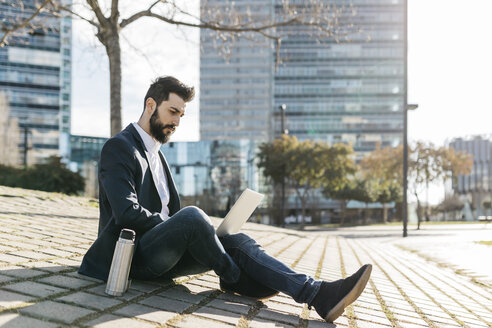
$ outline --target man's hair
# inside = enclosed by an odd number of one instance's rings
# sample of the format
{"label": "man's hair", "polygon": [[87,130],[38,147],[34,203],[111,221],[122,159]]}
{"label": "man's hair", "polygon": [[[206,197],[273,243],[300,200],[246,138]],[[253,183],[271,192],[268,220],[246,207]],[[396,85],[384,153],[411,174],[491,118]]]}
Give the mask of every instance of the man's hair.
{"label": "man's hair", "polygon": [[163,76],[165,77],[160,77],[153,81],[153,82],[150,86],[144,99],[144,111],[146,106],[146,102],[148,98],[152,98],[156,103],[157,108],[161,103],[169,98],[169,93],[174,93],[178,95],[185,102],[189,102],[194,98],[195,92],[194,87],[190,87],[186,85],[174,77],[170,76]]}

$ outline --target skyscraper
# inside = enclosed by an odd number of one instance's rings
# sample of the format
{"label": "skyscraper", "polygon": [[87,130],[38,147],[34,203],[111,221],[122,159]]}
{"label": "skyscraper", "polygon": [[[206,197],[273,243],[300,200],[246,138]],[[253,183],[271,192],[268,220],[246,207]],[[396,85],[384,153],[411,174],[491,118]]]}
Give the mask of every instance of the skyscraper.
{"label": "skyscraper", "polygon": [[[225,43],[225,48],[219,54],[216,45],[222,41],[216,39],[216,32],[202,29],[200,33],[200,40],[202,48],[200,60],[200,132],[202,140],[237,140],[244,139],[265,141],[269,138],[271,127],[271,112],[273,101],[273,69],[274,65],[271,41],[265,39],[259,35],[250,35],[248,40],[241,39],[234,43]],[[234,2],[234,7],[239,15],[244,14],[250,7],[255,7],[255,15],[259,20],[263,17],[269,18],[273,13],[273,8],[270,1],[261,0],[247,1],[241,0]],[[218,11],[225,10],[232,5],[230,1],[212,0],[206,3]]]}
{"label": "skyscraper", "polygon": [[[280,135],[280,105],[286,104],[286,115],[285,126],[290,134],[302,139],[324,140],[331,144],[339,142],[352,143],[359,155],[372,150],[379,144],[383,147],[399,145],[402,141],[403,121],[403,7],[403,0],[359,0],[353,1],[338,0],[325,2],[340,6],[353,4],[357,13],[351,20],[361,32],[348,34],[348,39],[337,42],[332,38],[320,38],[308,33],[299,33],[284,38],[280,49],[279,64],[276,68],[273,43],[267,40],[255,42],[243,40],[232,46],[229,57],[218,54],[214,44],[213,32],[205,30],[201,32],[202,53],[201,58],[201,137],[206,140],[251,138],[266,141]],[[240,12],[253,8],[258,15],[277,15],[281,7],[281,1],[235,1],[235,9]],[[230,6],[232,2],[214,0],[207,3],[222,6]],[[295,28],[302,29],[298,26],[279,27],[277,32],[282,34]]]}
{"label": "skyscraper", "polygon": [[[10,108],[10,115],[18,119],[21,135],[19,147],[20,159],[31,164],[39,162],[52,155],[69,156],[69,151],[71,88],[71,17],[58,18],[46,13],[41,13],[34,21],[37,27],[33,29],[22,29],[10,36],[7,46],[0,48],[0,91],[6,95],[8,104]],[[2,0],[0,4],[0,19],[8,25],[21,21],[33,14],[39,4],[36,0],[23,0],[21,5],[19,1],[12,1]]]}

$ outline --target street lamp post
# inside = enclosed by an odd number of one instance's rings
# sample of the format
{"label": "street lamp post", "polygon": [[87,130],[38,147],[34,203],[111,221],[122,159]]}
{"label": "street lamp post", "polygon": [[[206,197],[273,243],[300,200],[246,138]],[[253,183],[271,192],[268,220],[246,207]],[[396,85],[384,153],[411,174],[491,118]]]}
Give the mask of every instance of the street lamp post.
{"label": "street lamp post", "polygon": [[404,118],[403,125],[404,123],[403,140],[403,199],[402,203],[403,229],[403,237],[407,237],[408,206],[407,196],[408,184],[408,110],[414,110],[418,108],[418,104],[406,104],[406,100],[405,102],[404,114]]}
{"label": "street lamp post", "polygon": [[[284,176],[282,177],[281,190],[281,220],[280,225],[284,227],[285,219],[285,163],[283,167],[283,172]],[[281,112],[281,135],[285,135],[289,133],[287,129],[285,129],[285,118],[286,104],[281,104],[279,108]]]}

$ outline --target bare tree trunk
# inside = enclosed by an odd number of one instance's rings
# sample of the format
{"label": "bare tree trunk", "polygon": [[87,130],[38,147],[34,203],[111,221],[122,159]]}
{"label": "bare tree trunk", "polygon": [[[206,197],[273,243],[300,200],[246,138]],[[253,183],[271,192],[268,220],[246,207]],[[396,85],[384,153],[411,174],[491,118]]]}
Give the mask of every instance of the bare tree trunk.
{"label": "bare tree trunk", "polygon": [[305,224],[306,206],[306,200],[303,198],[301,198],[301,208],[302,206],[301,215],[301,225],[299,226],[299,230],[304,230]]}
{"label": "bare tree trunk", "polygon": [[417,230],[420,230],[421,216],[421,205],[419,197],[417,192],[413,193],[415,194],[417,201],[417,215],[418,221]]}
{"label": "bare tree trunk", "polygon": [[346,215],[346,206],[347,202],[345,200],[341,200],[341,217],[340,226],[343,226],[345,221]]}
{"label": "bare tree trunk", "polygon": [[122,77],[121,68],[121,50],[119,40],[119,34],[115,32],[110,39],[106,47],[109,60],[110,72],[110,114],[111,132],[111,136],[114,136],[122,130],[121,113],[121,81]]}
{"label": "bare tree trunk", "polygon": [[118,27],[113,25],[107,25],[101,28],[102,30],[96,35],[100,41],[105,47],[109,59],[110,75],[110,124],[111,126],[110,133],[112,137],[122,130],[121,114],[121,80],[122,76],[121,69],[121,51]]}
{"label": "bare tree trunk", "polygon": [[388,216],[388,210],[386,206],[386,203],[381,204],[383,205],[383,223],[385,224],[389,223],[387,222]]}
{"label": "bare tree trunk", "polygon": [[369,223],[369,209],[368,204],[370,204],[366,202],[366,204],[365,202],[366,208],[364,218],[364,225],[370,224]]}

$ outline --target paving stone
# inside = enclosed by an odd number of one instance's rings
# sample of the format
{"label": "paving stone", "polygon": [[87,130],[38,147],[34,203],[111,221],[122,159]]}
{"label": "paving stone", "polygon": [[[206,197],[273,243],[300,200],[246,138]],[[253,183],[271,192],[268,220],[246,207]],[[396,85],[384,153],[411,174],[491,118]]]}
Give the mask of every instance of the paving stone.
{"label": "paving stone", "polygon": [[23,303],[28,302],[33,299],[33,297],[7,291],[3,290],[0,290],[0,308],[3,307],[10,307],[21,304]]}
{"label": "paving stone", "polygon": [[184,318],[175,325],[175,327],[182,328],[198,328],[196,327],[205,328],[210,328],[229,327],[233,327],[235,326],[227,323],[226,323],[210,320],[201,317],[195,316],[187,316]]}
{"label": "paving stone", "polygon": [[163,324],[168,320],[176,316],[175,312],[160,310],[146,306],[138,304],[131,304],[115,311],[114,314],[116,314],[128,317],[136,317],[147,320]]}
{"label": "paving stone", "polygon": [[29,263],[29,267],[44,271],[55,273],[63,271],[71,270],[74,271],[73,267],[59,265],[59,264],[52,263],[41,261],[37,262],[31,262]]}
{"label": "paving stone", "polygon": [[299,317],[297,316],[279,312],[273,311],[266,309],[261,309],[258,314],[257,317],[270,320],[272,321],[279,322],[287,323],[293,325],[297,325],[299,321]]}
{"label": "paving stone", "polygon": [[221,299],[233,302],[242,304],[253,305],[256,301],[255,299],[247,297],[243,297],[235,294],[229,293],[224,293],[217,296],[217,299]]}
{"label": "paving stone", "polygon": [[30,260],[22,257],[1,253],[0,256],[0,261],[12,264],[22,263]]}
{"label": "paving stone", "polygon": [[183,286],[184,286],[189,290],[194,293],[206,296],[213,292],[214,290],[204,286],[188,283],[184,283]]}
{"label": "paving stone", "polygon": [[220,299],[215,299],[208,303],[207,304],[208,307],[212,307],[228,311],[230,311],[238,313],[245,315],[247,314],[251,307],[247,305]]}
{"label": "paving stone", "polygon": [[73,303],[81,306],[98,310],[104,310],[108,308],[122,303],[122,301],[116,298],[112,298],[95,295],[83,292],[78,292],[76,293],[67,295],[56,299],[57,300]]}
{"label": "paving stone", "polygon": [[129,288],[144,292],[151,292],[160,288],[160,286],[147,282],[137,280],[133,280],[131,283]]}
{"label": "paving stone", "polygon": [[19,314],[13,313],[5,313],[0,315],[0,326],[4,328],[24,328],[28,327],[45,328],[58,327],[57,324],[28,317]]}
{"label": "paving stone", "polygon": [[7,275],[12,276],[18,278],[32,278],[37,276],[44,275],[47,273],[42,271],[41,271],[23,267],[19,266],[7,266],[9,267],[4,267],[0,268],[0,273],[4,275]]}
{"label": "paving stone", "polygon": [[204,295],[194,294],[189,291],[188,289],[183,286],[178,286],[171,288],[164,291],[158,294],[157,295],[182,301],[190,303],[197,304],[207,296]]}
{"label": "paving stone", "polygon": [[38,282],[47,283],[61,287],[63,287],[71,289],[76,289],[90,285],[94,284],[93,283],[86,280],[83,280],[75,278],[68,277],[60,275],[55,275],[51,276],[38,279],[37,280]]}
{"label": "paving stone", "polygon": [[181,313],[192,304],[184,302],[166,298],[157,296],[151,296],[143,300],[139,301],[139,303],[161,309],[165,310],[170,311]]}
{"label": "paving stone", "polygon": [[37,250],[45,254],[51,255],[51,257],[69,257],[74,255],[74,253],[60,250],[53,248],[45,248]]}
{"label": "paving stone", "polygon": [[42,297],[46,297],[55,294],[67,291],[66,289],[30,281],[24,281],[26,282],[21,282],[4,286],[3,288],[23,293],[30,295]]}
{"label": "paving stone", "polygon": [[[249,327],[254,328],[291,328],[295,327],[295,326],[283,323],[269,321],[263,319],[255,318],[249,322]],[[326,328],[326,321],[323,325],[323,327]]]}
{"label": "paving stone", "polygon": [[0,284],[10,281],[15,280],[16,278],[8,276],[2,275],[0,273]]}
{"label": "paving stone", "polygon": [[142,295],[143,293],[139,291],[130,289],[125,292],[122,296],[112,296],[105,293],[106,285],[105,283],[89,289],[87,290],[91,292],[102,296],[114,298],[116,299],[128,301]]}
{"label": "paving stone", "polygon": [[338,320],[336,324],[330,323],[325,322],[327,321],[316,320],[312,320],[312,319],[308,321],[307,326],[309,328],[336,328],[336,327],[340,328],[344,327],[348,327],[348,326],[341,324]]}
{"label": "paving stone", "polygon": [[85,326],[101,328],[138,328],[155,327],[155,325],[133,319],[128,318],[124,318],[113,315],[105,315],[84,324]]}
{"label": "paving stone", "polygon": [[52,256],[35,251],[16,251],[14,252],[9,252],[10,256],[11,255],[28,258],[24,261],[27,261],[31,259],[37,260],[41,260],[50,259],[54,257],[55,256]]}
{"label": "paving stone", "polygon": [[303,305],[301,304],[293,305],[284,303],[276,302],[275,302],[271,301],[273,302],[268,302],[267,305],[268,309],[293,314],[298,314],[302,313],[303,309]]}
{"label": "paving stone", "polygon": [[91,281],[93,282],[102,283],[100,284],[104,283],[105,285],[105,282],[101,280],[97,279],[87,276],[81,274],[76,271],[72,271],[74,272],[65,273],[64,275],[70,276],[74,278]]}
{"label": "paving stone", "polygon": [[193,313],[195,315],[200,316],[235,325],[237,324],[241,317],[241,315],[239,314],[229,312],[231,311],[226,311],[205,306],[200,308]]}
{"label": "paving stone", "polygon": [[37,303],[31,306],[26,307],[19,310],[20,313],[24,313],[59,321],[69,324],[76,320],[89,314],[94,312],[94,311],[79,307],[74,306],[51,301],[42,301],[44,302]]}

